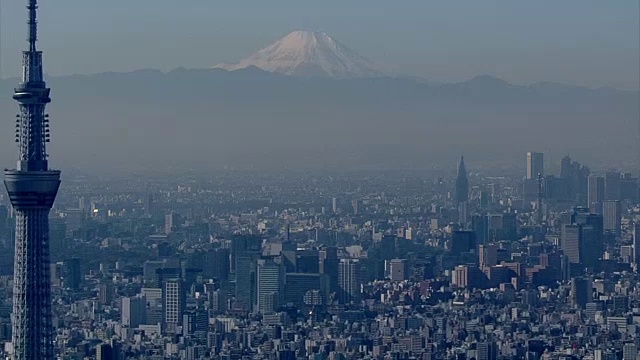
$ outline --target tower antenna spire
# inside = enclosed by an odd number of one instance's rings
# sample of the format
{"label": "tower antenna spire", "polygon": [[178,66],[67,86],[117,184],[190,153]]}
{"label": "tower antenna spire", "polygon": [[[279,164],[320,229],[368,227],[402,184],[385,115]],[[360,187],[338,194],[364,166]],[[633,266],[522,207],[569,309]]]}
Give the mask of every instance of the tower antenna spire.
{"label": "tower antenna spire", "polygon": [[29,51],[34,52],[36,51],[37,33],[37,10],[38,6],[37,4],[37,0],[29,0],[29,3],[27,7],[29,11],[29,15],[28,26],[29,26],[28,33]]}

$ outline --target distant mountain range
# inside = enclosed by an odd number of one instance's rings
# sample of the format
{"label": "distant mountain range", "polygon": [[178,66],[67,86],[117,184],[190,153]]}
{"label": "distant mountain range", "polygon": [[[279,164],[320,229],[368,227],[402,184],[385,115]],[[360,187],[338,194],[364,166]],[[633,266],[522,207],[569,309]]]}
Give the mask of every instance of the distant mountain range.
{"label": "distant mountain range", "polygon": [[[246,168],[363,168],[428,169],[445,166],[455,172],[457,159],[464,153],[468,168],[474,168],[474,164],[523,164],[525,151],[543,151],[549,163],[569,154],[584,163],[606,167],[635,166],[639,114],[637,93],[606,88],[594,89],[551,83],[517,86],[491,76],[480,76],[461,83],[433,84],[418,79],[382,77],[344,78],[287,76],[250,66],[236,71],[217,69],[195,70],[179,69],[166,73],[152,70],[48,78],[53,100],[50,106],[52,140],[50,144],[52,166],[108,171],[213,169],[228,166]],[[16,156],[11,123],[6,120],[0,132],[0,164],[11,167]],[[11,97],[16,78],[0,81],[0,117],[11,120],[18,109]]]}

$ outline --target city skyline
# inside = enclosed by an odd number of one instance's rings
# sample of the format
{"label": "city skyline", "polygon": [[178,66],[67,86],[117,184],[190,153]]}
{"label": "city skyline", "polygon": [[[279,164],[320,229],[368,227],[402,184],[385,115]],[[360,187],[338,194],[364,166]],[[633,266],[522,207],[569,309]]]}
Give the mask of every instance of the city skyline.
{"label": "city skyline", "polygon": [[[611,82],[627,87],[640,70],[628,68],[638,57],[639,28],[638,4],[584,0],[517,2],[503,0],[447,2],[326,1],[310,3],[288,0],[258,5],[257,0],[222,2],[157,0],[153,5],[121,0],[98,3],[68,0],[41,8],[37,0],[3,5],[0,64],[15,41],[18,9],[26,5],[28,26],[20,80],[0,79],[0,117],[14,120],[0,135],[0,163],[18,159],[4,174],[5,192],[0,192],[0,358],[15,360],[87,359],[94,360],[640,360],[640,93],[596,84]],[[541,74],[578,81],[593,88],[546,81],[520,85]],[[53,74],[71,70],[82,75],[45,76],[44,52]],[[478,73],[465,81],[442,83],[437,79]],[[195,66],[165,71],[176,62]],[[135,71],[142,63],[159,68]]]}

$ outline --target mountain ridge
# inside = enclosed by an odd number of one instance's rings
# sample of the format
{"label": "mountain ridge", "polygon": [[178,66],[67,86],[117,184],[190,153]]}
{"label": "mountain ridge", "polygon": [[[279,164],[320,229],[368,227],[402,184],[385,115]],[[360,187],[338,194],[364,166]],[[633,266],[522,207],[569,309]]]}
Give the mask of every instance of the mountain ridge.
{"label": "mountain ridge", "polygon": [[[115,170],[141,167],[183,169],[232,165],[270,168],[328,166],[346,169],[365,166],[406,168],[454,164],[460,153],[470,154],[469,163],[505,162],[522,163],[522,154],[533,149],[559,157],[569,152],[584,163],[598,162],[613,166],[621,162],[634,162],[638,106],[636,92],[556,85],[515,85],[494,77],[481,76],[458,83],[435,84],[395,77],[336,79],[325,77],[295,77],[249,68],[231,72],[219,69],[177,69],[167,72],[155,70],[55,77],[47,77],[53,101],[50,106],[52,141],[49,148],[57,167],[68,165],[89,169]],[[11,98],[17,78],[0,81],[0,118],[11,119],[18,108]],[[12,167],[16,152],[11,132],[5,125],[5,131],[0,130],[0,162]]]}

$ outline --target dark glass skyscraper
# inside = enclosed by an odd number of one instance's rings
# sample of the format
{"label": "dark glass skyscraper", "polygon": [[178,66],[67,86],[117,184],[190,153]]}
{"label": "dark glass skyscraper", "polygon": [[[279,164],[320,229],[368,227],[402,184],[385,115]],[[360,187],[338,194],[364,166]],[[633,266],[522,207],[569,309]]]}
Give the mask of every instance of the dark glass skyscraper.
{"label": "dark glass skyscraper", "polygon": [[46,148],[46,144],[49,140],[49,128],[48,117],[45,113],[45,105],[50,102],[50,91],[43,79],[42,52],[36,50],[37,32],[37,0],[28,0],[28,50],[24,51],[22,59],[23,68],[22,79],[15,91],[13,98],[19,103],[19,113],[16,117],[16,141],[19,147],[19,157],[16,169],[5,171],[5,185],[16,214],[16,230],[14,272],[12,340],[13,352],[12,358],[17,360],[30,359],[48,360],[53,358],[49,253],[49,231],[48,216],[56,196],[60,182],[60,171],[49,170]]}

